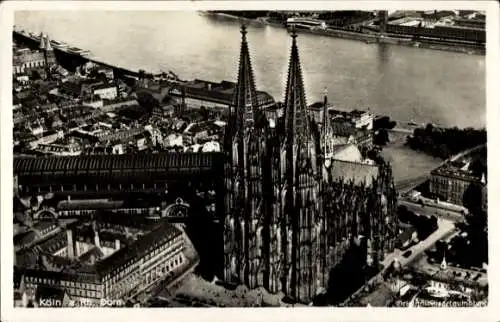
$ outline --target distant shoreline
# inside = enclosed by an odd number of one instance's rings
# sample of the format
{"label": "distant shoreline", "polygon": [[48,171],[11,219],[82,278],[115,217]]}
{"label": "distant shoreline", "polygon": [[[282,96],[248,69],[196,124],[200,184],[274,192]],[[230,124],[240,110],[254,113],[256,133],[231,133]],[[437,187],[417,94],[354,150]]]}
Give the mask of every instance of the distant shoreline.
{"label": "distant shoreline", "polygon": [[[381,37],[376,34],[361,33],[342,30],[331,29],[325,30],[315,29],[317,30],[299,29],[298,32],[352,40],[363,41],[369,44],[378,43],[420,48],[462,53],[464,54],[485,55],[486,53],[486,49],[473,48],[457,43],[431,43],[424,41],[416,41],[406,38],[402,38],[390,36]],[[211,16],[217,16],[246,22],[256,24],[266,25],[281,28],[285,28],[284,24],[270,21],[266,19],[254,19],[237,16],[225,13],[213,12],[200,12],[204,15]]]}

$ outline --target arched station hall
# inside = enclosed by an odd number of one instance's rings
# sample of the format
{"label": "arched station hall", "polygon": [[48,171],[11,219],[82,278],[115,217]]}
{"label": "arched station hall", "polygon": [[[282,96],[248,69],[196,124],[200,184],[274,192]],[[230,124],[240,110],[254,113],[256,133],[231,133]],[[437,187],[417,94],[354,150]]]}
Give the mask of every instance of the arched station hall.
{"label": "arched station hall", "polygon": [[[185,223],[186,230],[200,257],[200,269],[209,276],[213,274],[221,275],[223,268],[223,221],[224,157],[222,153],[156,153],[150,154],[107,155],[55,157],[15,157],[13,162],[14,182],[14,193],[20,198],[41,200],[39,209],[34,215],[40,215],[40,219],[50,219],[50,211],[61,218],[93,216],[97,211],[108,211],[113,208],[124,216],[142,214],[146,216],[165,216],[175,223]],[[95,200],[112,200],[100,205]]]}

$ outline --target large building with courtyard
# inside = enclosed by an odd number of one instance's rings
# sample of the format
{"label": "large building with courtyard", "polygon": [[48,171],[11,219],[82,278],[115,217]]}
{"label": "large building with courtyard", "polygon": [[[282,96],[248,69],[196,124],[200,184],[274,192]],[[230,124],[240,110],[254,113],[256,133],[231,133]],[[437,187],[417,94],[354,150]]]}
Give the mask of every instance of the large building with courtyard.
{"label": "large building with courtyard", "polygon": [[104,215],[96,217],[96,221],[78,222],[70,225],[34,247],[18,251],[15,256],[16,272],[22,281],[18,291],[35,306],[44,306],[45,300],[36,292],[42,287],[62,290],[74,301],[91,306],[101,306],[104,300],[122,301],[125,306],[125,300],[174,273],[176,269],[187,263],[183,253],[184,238],[181,232],[167,221],[146,221],[141,217],[136,220],[123,221],[118,215]]}

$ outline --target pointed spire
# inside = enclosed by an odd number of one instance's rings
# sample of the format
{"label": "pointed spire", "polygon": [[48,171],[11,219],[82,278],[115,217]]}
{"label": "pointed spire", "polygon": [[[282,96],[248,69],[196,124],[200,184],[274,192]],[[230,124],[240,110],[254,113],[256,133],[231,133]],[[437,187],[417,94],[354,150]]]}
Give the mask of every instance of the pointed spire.
{"label": "pointed spire", "polygon": [[292,43],[286,88],[285,101],[285,127],[288,135],[295,136],[295,134],[302,136],[308,132],[307,110],[307,106],[305,97],[305,93],[297,43],[297,34],[294,27],[292,26],[291,31]]}
{"label": "pointed spire", "polygon": [[321,142],[323,146],[322,148],[323,150],[324,156],[327,157],[331,151],[329,144],[331,140],[329,133],[331,129],[330,124],[330,119],[328,109],[328,91],[326,87],[324,89],[323,115],[322,130],[321,136],[322,135],[323,142]]}
{"label": "pointed spire", "polygon": [[443,259],[440,266],[441,269],[444,270],[447,268],[446,256],[444,254]]}
{"label": "pointed spire", "polygon": [[323,105],[324,103],[323,110],[323,127],[325,134],[326,132],[326,131],[329,127],[329,122],[328,103],[328,91],[326,87],[324,89],[324,98]]}
{"label": "pointed spire", "polygon": [[51,45],[50,40],[48,35],[42,32],[40,36],[40,43],[39,48],[44,51],[51,51],[53,50]]}
{"label": "pointed spire", "polygon": [[40,38],[40,43],[39,48],[43,50],[45,49],[45,40],[46,42],[45,34],[42,32],[41,31]]}
{"label": "pointed spire", "polygon": [[244,126],[244,122],[247,118],[253,120],[256,113],[257,105],[257,95],[249,51],[246,34],[248,33],[245,25],[242,25],[241,30],[242,39],[241,42],[240,56],[238,72],[238,78],[234,98],[234,112],[232,116],[235,118],[237,132],[243,130]]}

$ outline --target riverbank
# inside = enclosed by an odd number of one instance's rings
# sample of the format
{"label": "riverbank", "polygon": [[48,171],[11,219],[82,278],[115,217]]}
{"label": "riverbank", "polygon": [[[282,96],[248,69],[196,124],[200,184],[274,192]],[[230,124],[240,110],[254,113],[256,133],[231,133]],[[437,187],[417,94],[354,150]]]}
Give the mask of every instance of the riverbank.
{"label": "riverbank", "polygon": [[[368,44],[378,43],[428,49],[462,53],[466,54],[485,55],[487,49],[469,46],[458,43],[447,43],[435,41],[427,41],[425,40],[415,41],[409,38],[398,37],[386,35],[381,37],[380,35],[375,34],[355,32],[337,29],[299,29],[298,33],[306,33],[324,36],[351,40],[362,41]],[[267,18],[261,18],[253,19],[231,15],[231,14],[215,12],[202,12],[203,15],[215,17],[221,17],[240,21],[251,24],[257,24],[281,28],[285,28],[284,24],[272,21]]]}
{"label": "riverbank", "polygon": [[[136,80],[140,78],[140,77],[148,79],[162,79],[174,83],[180,83],[184,82],[173,71],[164,72],[159,70],[155,71],[146,71],[141,69],[137,70],[133,70],[128,68],[119,66],[109,62],[105,62],[95,57],[91,54],[83,56],[77,53],[71,53],[65,49],[57,48],[53,48],[56,57],[63,68],[73,71],[75,71],[77,66],[81,66],[88,62],[100,65],[100,66],[113,69],[115,75],[119,78],[127,79],[131,78]],[[27,33],[22,32],[17,30],[13,30],[13,40],[23,44],[33,50],[38,50],[39,42]]]}

